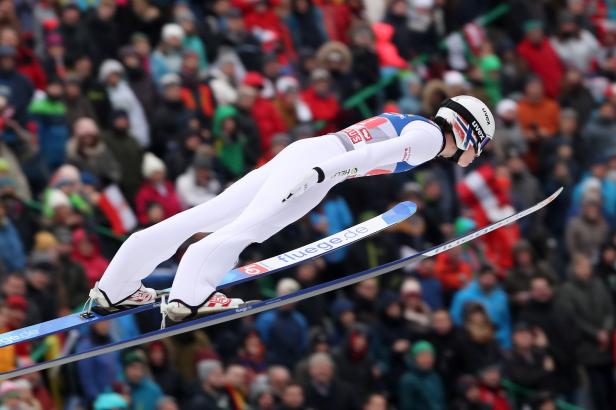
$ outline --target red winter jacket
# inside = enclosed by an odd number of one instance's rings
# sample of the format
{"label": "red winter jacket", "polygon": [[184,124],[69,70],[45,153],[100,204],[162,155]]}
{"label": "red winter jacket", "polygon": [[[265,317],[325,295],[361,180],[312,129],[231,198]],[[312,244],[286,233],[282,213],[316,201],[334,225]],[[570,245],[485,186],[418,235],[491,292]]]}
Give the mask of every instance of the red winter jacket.
{"label": "red winter jacket", "polygon": [[540,45],[536,46],[531,43],[527,38],[518,45],[517,50],[520,55],[526,62],[529,67],[542,81],[545,89],[546,95],[553,98],[557,97],[560,91],[560,86],[564,71],[563,65],[548,39],[544,39]]}
{"label": "red winter jacket", "polygon": [[266,99],[261,97],[257,97],[252,109],[253,118],[257,125],[259,131],[261,142],[261,148],[262,152],[269,152],[272,138],[274,134],[288,131],[287,130],[283,118],[279,111],[276,108],[272,100]]}
{"label": "red winter jacket", "polygon": [[276,36],[275,40],[262,42],[266,48],[279,44],[283,45],[283,50],[291,57],[295,55],[292,38],[288,29],[282,22],[272,7],[268,5],[268,9],[264,11],[258,11],[250,8],[245,14],[244,20],[247,30],[252,31],[256,29],[264,30],[273,32]]}
{"label": "red winter jacket", "polygon": [[146,180],[142,185],[135,198],[135,205],[138,218],[140,223],[145,224],[149,222],[147,213],[149,205],[153,203],[156,203],[161,205],[164,211],[164,218],[166,219],[182,211],[179,199],[171,182],[167,181],[165,183],[166,195],[161,194],[151,182]]}
{"label": "red winter jacket", "polygon": [[19,47],[17,51],[17,70],[18,72],[31,80],[36,89],[41,90],[45,89],[47,81],[45,72],[37,58],[30,50],[24,47]]}
{"label": "red winter jacket", "polygon": [[[96,240],[88,235],[84,229],[76,229],[72,235],[72,251],[71,256],[72,260],[80,264],[85,271],[89,287],[93,287],[95,284],[102,276],[109,264],[108,260],[102,256]],[[92,245],[92,250],[88,253],[83,252],[80,246],[81,240],[88,240]]]}
{"label": "red winter jacket", "polygon": [[311,110],[314,121],[326,121],[326,126],[319,132],[323,134],[337,131],[335,122],[340,110],[340,105],[336,98],[331,93],[327,96],[319,96],[312,86],[302,93],[302,98]]}

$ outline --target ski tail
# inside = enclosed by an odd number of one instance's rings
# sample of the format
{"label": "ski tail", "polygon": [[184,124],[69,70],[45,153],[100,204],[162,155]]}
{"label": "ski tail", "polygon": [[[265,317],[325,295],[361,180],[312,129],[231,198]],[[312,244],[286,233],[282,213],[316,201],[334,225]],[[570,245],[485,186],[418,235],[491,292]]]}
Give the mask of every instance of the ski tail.
{"label": "ski tail", "polygon": [[339,289],[401,268],[407,265],[441,253],[468,242],[516,221],[541,209],[553,201],[563,191],[562,187],[550,196],[533,206],[490,225],[478,229],[472,232],[419,253],[396,260],[377,267],[327,282],[315,285],[292,293],[209,316],[199,318],[189,321],[178,323],[165,329],[156,330],[121,341],[98,347],[82,352],[40,363],[8,372],[0,373],[0,380],[5,380],[11,378],[88,358],[154,341],[168,337],[214,325],[276,308]]}

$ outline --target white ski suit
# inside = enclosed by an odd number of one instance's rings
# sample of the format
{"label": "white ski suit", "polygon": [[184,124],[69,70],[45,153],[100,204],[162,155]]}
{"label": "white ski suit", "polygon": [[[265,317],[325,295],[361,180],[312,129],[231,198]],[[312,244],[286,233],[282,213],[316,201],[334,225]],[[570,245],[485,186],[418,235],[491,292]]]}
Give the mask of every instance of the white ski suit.
{"label": "white ski suit", "polygon": [[[178,214],[144,230],[132,234],[121,247],[111,262],[99,283],[99,287],[114,304],[120,302],[138,289],[142,279],[148,276],[158,264],[171,257],[182,243],[195,233],[206,232],[211,233],[189,247],[179,265],[169,297],[170,301],[179,300],[188,305],[196,307],[204,303],[225,275],[237,262],[239,254],[252,243],[264,241],[288,225],[299,219],[319,204],[332,187],[347,178],[407,171],[436,157],[444,147],[444,137],[436,124],[420,116],[390,113],[385,113],[355,124],[337,133],[297,141],[289,145],[265,165],[247,174],[213,199]],[[315,166],[323,170],[322,180],[298,198],[283,202],[290,190]]]}

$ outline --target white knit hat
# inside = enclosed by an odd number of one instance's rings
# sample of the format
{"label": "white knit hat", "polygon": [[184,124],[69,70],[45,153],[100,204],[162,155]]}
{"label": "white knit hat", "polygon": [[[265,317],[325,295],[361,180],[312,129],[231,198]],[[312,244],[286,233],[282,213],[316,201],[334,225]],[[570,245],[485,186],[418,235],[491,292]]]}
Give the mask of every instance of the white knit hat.
{"label": "white knit hat", "polygon": [[116,60],[110,59],[106,59],[102,64],[99,70],[99,81],[104,82],[109,75],[113,73],[117,73],[122,75],[124,72],[124,68],[120,62]]}
{"label": "white knit hat", "polygon": [[61,206],[70,206],[70,202],[68,197],[62,190],[55,189],[50,192],[48,199],[48,203],[49,207],[53,209],[57,208]]}
{"label": "white knit hat", "polygon": [[165,171],[166,167],[163,161],[155,155],[149,152],[145,152],[143,159],[142,168],[142,173],[144,178],[150,178],[152,174],[158,171]]}
{"label": "white knit hat", "polygon": [[416,279],[412,278],[409,278],[404,281],[400,290],[401,295],[402,294],[417,294],[421,293],[421,285]]}
{"label": "white knit hat", "polygon": [[180,25],[173,23],[168,23],[163,26],[162,32],[161,36],[163,41],[166,41],[173,37],[176,37],[183,41],[184,37],[184,31]]}
{"label": "white knit hat", "polygon": [[299,283],[295,279],[289,278],[283,278],[277,283],[276,290],[276,296],[284,296],[297,291],[301,288]]}

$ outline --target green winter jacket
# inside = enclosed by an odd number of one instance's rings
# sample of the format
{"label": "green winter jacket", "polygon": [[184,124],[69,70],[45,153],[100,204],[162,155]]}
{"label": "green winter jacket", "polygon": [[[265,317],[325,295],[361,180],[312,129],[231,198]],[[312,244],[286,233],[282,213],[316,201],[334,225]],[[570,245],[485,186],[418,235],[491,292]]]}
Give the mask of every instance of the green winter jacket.
{"label": "green winter jacket", "polygon": [[426,371],[413,366],[409,371],[405,372],[400,380],[399,389],[399,410],[446,410],[445,393],[441,379],[436,371]]}
{"label": "green winter jacket", "polygon": [[213,133],[215,140],[215,146],[218,157],[221,162],[228,171],[235,176],[238,177],[246,173],[245,147],[248,141],[245,135],[240,132],[237,128],[233,135],[227,135],[223,134],[222,127],[224,121],[229,118],[236,118],[237,114],[237,110],[235,107],[226,105],[227,106],[219,106],[216,110],[213,121]]}

